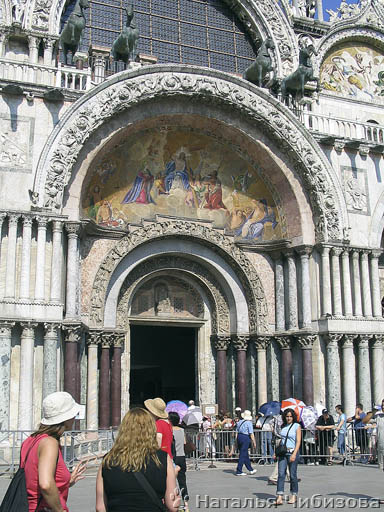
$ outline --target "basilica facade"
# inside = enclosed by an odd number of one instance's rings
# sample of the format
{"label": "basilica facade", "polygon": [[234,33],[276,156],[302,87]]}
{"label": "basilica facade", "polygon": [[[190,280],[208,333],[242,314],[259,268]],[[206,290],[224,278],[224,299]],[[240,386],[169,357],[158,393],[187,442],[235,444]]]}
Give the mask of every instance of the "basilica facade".
{"label": "basilica facade", "polygon": [[[0,0],[0,356],[0,430],[31,430],[40,422],[42,398],[55,390],[67,390],[86,408],[79,427],[90,429],[116,427],[129,407],[153,396],[215,404],[224,411],[238,406],[256,411],[263,402],[294,396],[309,405],[319,403],[332,410],[341,402],[349,416],[358,401],[368,410],[384,396],[383,248],[384,208],[383,162],[384,136],[384,1],[364,0],[329,11],[330,21],[324,21],[322,1],[226,0],[134,0],[133,11],[121,0],[18,0]],[[135,44],[122,49],[127,32]]]}

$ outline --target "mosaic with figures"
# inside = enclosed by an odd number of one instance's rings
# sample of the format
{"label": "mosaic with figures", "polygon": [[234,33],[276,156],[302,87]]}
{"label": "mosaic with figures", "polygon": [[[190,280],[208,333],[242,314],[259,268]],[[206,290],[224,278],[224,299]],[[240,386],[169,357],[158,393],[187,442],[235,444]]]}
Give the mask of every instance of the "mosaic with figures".
{"label": "mosaic with figures", "polygon": [[281,238],[281,221],[272,194],[258,174],[257,169],[231,147],[205,134],[196,133],[180,128],[172,128],[164,130],[158,129],[147,130],[130,137],[123,143],[106,155],[89,170],[82,201],[83,216],[93,219],[98,225],[111,228],[123,229],[129,224],[152,218],[158,214],[212,221],[216,227],[226,228],[226,232],[242,240],[251,241],[273,240]]}

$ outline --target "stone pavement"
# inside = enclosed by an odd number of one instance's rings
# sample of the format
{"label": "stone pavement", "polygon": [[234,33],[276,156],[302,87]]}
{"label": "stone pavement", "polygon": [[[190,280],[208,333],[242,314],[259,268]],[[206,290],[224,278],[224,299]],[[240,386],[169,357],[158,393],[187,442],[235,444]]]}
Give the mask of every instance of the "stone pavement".
{"label": "stone pavement", "polygon": [[[356,509],[363,508],[384,510],[384,504],[379,504],[375,499],[384,498],[384,473],[375,466],[353,466],[343,467],[337,464],[331,467],[317,466],[304,466],[300,465],[298,471],[300,481],[299,490],[301,504],[300,508],[304,510]],[[235,509],[250,510],[265,508],[276,508],[269,503],[275,498],[276,487],[267,485],[268,477],[271,473],[271,466],[257,466],[258,472],[254,476],[235,477],[233,471],[235,466],[231,464],[217,463],[217,469],[209,469],[203,464],[200,471],[189,471],[187,475],[189,491],[191,496],[190,505],[190,511]],[[93,470],[85,479],[70,489],[69,508],[70,512],[95,512],[95,474]],[[0,478],[0,496],[2,497],[9,482],[8,478]],[[282,512],[289,511],[296,507],[286,504],[277,509]],[[285,483],[285,488],[288,495],[289,484]]]}

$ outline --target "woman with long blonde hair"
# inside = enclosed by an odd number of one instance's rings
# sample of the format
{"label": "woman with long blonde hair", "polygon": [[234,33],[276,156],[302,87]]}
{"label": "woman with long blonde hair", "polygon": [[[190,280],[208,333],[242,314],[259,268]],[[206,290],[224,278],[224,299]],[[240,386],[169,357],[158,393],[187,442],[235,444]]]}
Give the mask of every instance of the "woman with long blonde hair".
{"label": "woman with long blonde hair", "polygon": [[161,509],[171,511],[177,511],[180,499],[177,495],[177,487],[175,474],[172,461],[167,453],[159,449],[156,437],[156,425],[150,413],[142,408],[134,408],[126,414],[121,423],[116,441],[109,453],[105,456],[98,472],[96,486],[96,512],[157,512]]}

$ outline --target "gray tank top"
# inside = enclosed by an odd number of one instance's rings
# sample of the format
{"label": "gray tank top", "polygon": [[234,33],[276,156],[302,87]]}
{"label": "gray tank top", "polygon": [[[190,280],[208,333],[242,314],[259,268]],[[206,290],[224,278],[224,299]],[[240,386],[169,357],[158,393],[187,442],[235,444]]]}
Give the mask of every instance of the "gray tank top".
{"label": "gray tank top", "polygon": [[173,435],[175,440],[176,456],[185,456],[184,447],[184,430],[182,429],[173,429]]}

